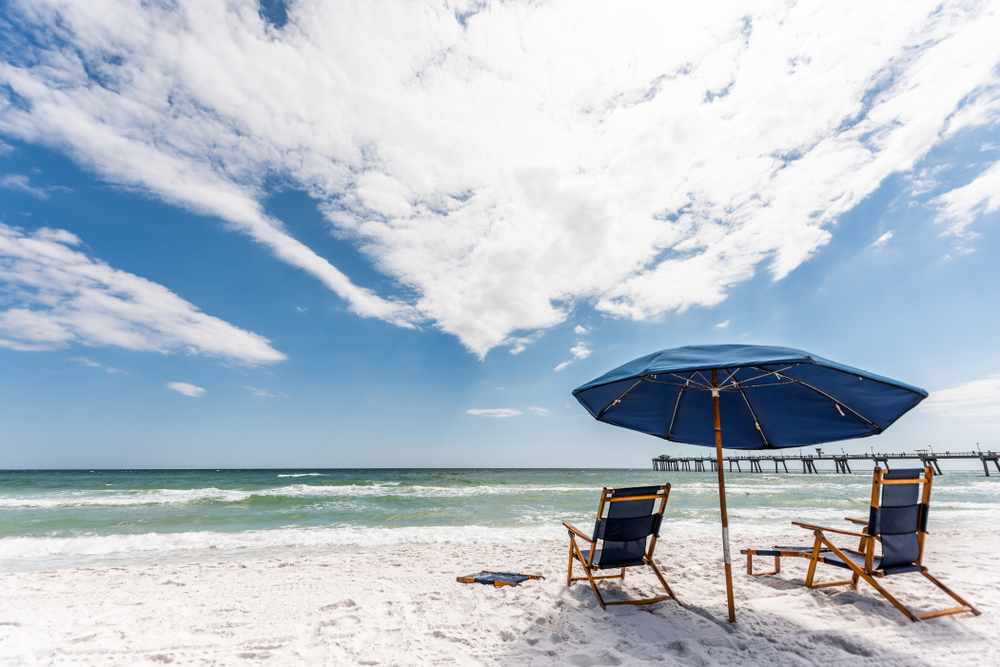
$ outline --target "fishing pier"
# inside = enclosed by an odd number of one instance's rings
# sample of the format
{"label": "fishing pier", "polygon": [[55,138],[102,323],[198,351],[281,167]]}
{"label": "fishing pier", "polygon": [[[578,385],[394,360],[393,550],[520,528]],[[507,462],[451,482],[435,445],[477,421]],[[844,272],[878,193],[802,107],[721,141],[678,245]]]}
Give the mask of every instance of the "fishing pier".
{"label": "fishing pier", "polygon": [[[981,461],[986,477],[990,476],[989,463],[993,464],[1000,474],[1000,452],[953,452],[936,453],[930,450],[918,450],[912,453],[823,454],[822,448],[816,448],[816,455],[802,454],[746,455],[723,456],[730,472],[764,472],[764,467],[770,468],[773,463],[775,473],[780,472],[789,473],[789,462],[796,468],[801,465],[803,475],[820,473],[816,464],[822,462],[832,462],[836,473],[853,474],[850,463],[854,461],[871,461],[889,468],[889,460],[920,460],[923,467],[931,466],[939,476],[943,474],[939,461],[956,459]],[[681,457],[662,455],[652,459],[653,471],[706,472],[716,472],[716,458],[711,456]],[[741,467],[746,464],[746,471]]]}

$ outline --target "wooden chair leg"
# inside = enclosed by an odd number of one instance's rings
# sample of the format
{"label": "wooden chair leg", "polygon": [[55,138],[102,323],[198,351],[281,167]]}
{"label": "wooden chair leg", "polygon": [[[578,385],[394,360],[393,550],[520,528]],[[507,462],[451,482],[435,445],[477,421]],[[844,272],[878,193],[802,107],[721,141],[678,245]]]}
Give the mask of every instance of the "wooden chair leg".
{"label": "wooden chair leg", "polygon": [[753,576],[771,576],[780,573],[780,556],[778,555],[774,556],[775,568],[772,572],[767,572],[755,573],[753,570],[753,556],[757,554],[753,550],[740,551],[747,556],[747,574]]}
{"label": "wooden chair leg", "polygon": [[[977,616],[982,613],[976,609],[947,586],[941,582],[927,571],[922,571],[923,576],[925,577],[963,606],[962,611],[967,611]],[[961,611],[944,610],[943,612],[930,612],[939,615],[943,615],[946,613],[961,613]],[[920,618],[927,618],[932,617],[927,614],[920,614]]]}
{"label": "wooden chair leg", "polygon": [[677,601],[677,599],[660,571],[652,559],[648,559],[647,562],[652,569],[670,598]]}
{"label": "wooden chair leg", "polygon": [[809,565],[805,582],[805,587],[812,588],[819,556],[821,541],[820,533],[818,531],[814,533],[816,537],[813,549],[811,553]]}
{"label": "wooden chair leg", "polygon": [[[584,566],[585,574],[602,609],[606,609],[606,604],[600,593],[593,576],[588,567]],[[584,563],[586,562],[574,539],[572,542],[572,547],[575,551],[576,555],[580,558],[580,561]]]}
{"label": "wooden chair leg", "polygon": [[863,579],[873,587],[884,597],[912,621],[917,623],[921,619],[901,603],[884,588],[880,585],[866,572],[859,567],[838,548],[830,542],[820,535],[820,538],[824,544],[846,564],[852,569],[855,575]]}
{"label": "wooden chair leg", "polygon": [[567,581],[567,586],[571,586],[572,584],[573,567],[574,555],[574,548],[575,542],[574,537],[572,533],[570,533],[569,559]]}

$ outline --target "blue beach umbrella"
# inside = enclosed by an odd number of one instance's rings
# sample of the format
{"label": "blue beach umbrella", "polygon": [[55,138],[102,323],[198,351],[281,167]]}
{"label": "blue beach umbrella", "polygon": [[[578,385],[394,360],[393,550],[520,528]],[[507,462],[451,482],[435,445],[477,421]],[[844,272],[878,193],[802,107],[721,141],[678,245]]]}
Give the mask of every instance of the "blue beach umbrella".
{"label": "blue beach umbrella", "polygon": [[720,490],[724,556],[730,623],[735,621],[721,443],[732,449],[756,450],[798,447],[877,435],[929,395],[925,390],[837,363],[793,348],[750,345],[703,345],[668,349],[635,359],[574,390],[572,395],[598,420],[679,443],[715,447]]}

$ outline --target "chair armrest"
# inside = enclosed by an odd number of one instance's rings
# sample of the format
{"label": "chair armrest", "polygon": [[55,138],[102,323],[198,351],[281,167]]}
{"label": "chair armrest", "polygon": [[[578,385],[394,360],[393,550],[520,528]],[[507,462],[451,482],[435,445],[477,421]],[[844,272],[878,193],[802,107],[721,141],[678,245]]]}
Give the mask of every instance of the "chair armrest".
{"label": "chair armrest", "polygon": [[867,526],[870,522],[867,520],[845,517],[844,520],[857,524]]}
{"label": "chair armrest", "polygon": [[589,543],[594,543],[590,536],[588,536],[578,529],[572,525],[567,522],[563,522],[564,527],[565,527],[572,533]]}
{"label": "chair armrest", "polygon": [[820,526],[798,522],[792,522],[792,524],[811,530],[815,530],[840,534],[863,538],[871,538],[870,535],[855,532]]}

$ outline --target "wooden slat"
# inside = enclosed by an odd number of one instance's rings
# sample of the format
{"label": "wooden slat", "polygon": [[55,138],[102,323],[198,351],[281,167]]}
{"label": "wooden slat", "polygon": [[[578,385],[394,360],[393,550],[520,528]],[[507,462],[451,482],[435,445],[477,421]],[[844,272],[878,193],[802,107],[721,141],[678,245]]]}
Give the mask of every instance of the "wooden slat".
{"label": "wooden slat", "polygon": [[563,522],[564,527],[577,536],[589,543],[593,543],[591,538],[575,527],[567,522]]}
{"label": "wooden slat", "polygon": [[817,584],[816,583],[812,584],[811,588],[820,588],[852,584],[854,583],[853,579],[846,580],[832,582],[828,582]]}
{"label": "wooden slat", "polygon": [[972,612],[972,609],[967,607],[955,607],[946,609],[921,613],[915,615],[922,620],[948,615],[963,613]]}
{"label": "wooden slat", "polygon": [[871,536],[851,531],[847,531],[828,527],[825,527],[793,521],[792,524],[808,529],[847,535],[852,536],[866,538]]}
{"label": "wooden slat", "polygon": [[636,605],[649,604],[657,602],[669,600],[670,598],[666,596],[661,596],[652,598],[639,600],[613,601],[609,601],[605,603],[607,606],[616,605]]}

